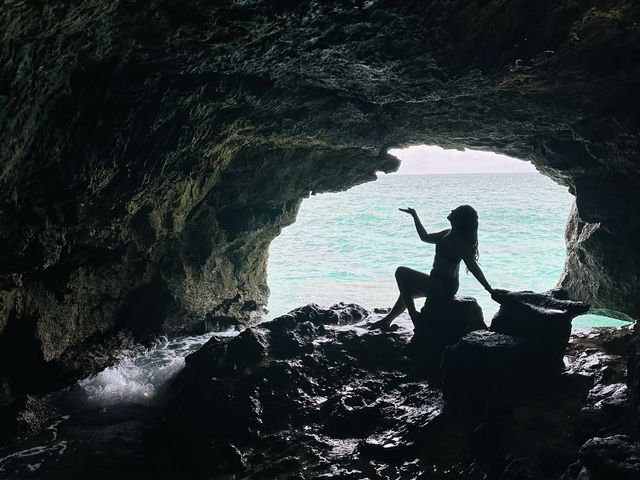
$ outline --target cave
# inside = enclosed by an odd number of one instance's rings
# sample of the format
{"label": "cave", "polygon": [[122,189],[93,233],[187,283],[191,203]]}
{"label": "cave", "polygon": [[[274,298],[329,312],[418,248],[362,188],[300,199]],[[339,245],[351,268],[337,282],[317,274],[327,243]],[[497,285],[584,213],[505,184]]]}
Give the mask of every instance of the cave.
{"label": "cave", "polygon": [[[538,170],[569,189],[576,199],[567,227],[568,255],[561,284],[571,296],[610,316],[635,319],[640,311],[638,230],[640,116],[638,3],[622,0],[540,1],[413,1],[381,0],[342,2],[262,0],[115,2],[59,2],[18,0],[0,11],[0,187],[0,398],[50,390],[96,371],[112,360],[120,332],[131,332],[136,342],[147,342],[155,335],[184,335],[256,323],[267,300],[266,266],[269,243],[294,220],[301,201],[313,192],[341,191],[399,168],[389,149],[421,144],[492,151],[532,162]],[[630,362],[631,398],[638,399],[638,366]]]}

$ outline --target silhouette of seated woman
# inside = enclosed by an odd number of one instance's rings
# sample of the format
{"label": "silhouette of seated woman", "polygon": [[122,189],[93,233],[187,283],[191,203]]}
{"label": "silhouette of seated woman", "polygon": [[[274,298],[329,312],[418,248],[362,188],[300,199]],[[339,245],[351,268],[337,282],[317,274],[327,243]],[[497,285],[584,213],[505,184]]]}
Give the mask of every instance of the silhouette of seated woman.
{"label": "silhouette of seated woman", "polygon": [[389,313],[382,319],[369,325],[371,329],[379,328],[388,329],[395,318],[407,309],[414,324],[417,325],[420,320],[415,306],[414,299],[422,297],[454,298],[460,284],[458,279],[460,262],[464,261],[467,268],[491,295],[494,291],[486,279],[477,262],[478,256],[478,242],[477,238],[478,220],[477,212],[470,206],[462,205],[451,211],[447,218],[451,224],[451,228],[435,233],[427,233],[414,208],[398,209],[412,216],[419,236],[422,241],[436,245],[436,251],[431,273],[427,274],[402,266],[398,267],[395,273],[400,295]]}

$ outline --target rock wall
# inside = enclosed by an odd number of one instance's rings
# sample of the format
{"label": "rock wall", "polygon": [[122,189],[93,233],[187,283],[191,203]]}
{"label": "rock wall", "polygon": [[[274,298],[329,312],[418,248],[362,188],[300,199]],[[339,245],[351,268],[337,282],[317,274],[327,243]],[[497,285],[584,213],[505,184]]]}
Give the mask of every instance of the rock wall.
{"label": "rock wall", "polygon": [[[632,215],[638,203],[638,199],[626,198],[617,203],[618,213],[613,212],[607,217],[601,217],[601,221],[588,222],[582,219],[576,206],[572,208],[566,230],[567,256],[565,268],[559,283],[570,292],[574,298],[586,298],[593,302],[594,312],[629,320],[639,317],[637,296],[640,289],[640,279],[637,274],[640,269],[640,256],[634,253],[637,249],[636,235],[638,226],[632,218],[617,219],[622,215]],[[637,196],[637,187],[628,186],[629,190],[617,192],[630,197]],[[590,212],[584,216],[589,219]]]}
{"label": "rock wall", "polygon": [[[632,212],[638,203],[640,92],[638,88],[640,41],[637,21],[640,8],[634,1],[413,1],[295,2],[283,0],[107,2],[103,0],[58,2],[17,0],[0,12],[0,368],[14,386],[26,371],[40,371],[76,348],[117,330],[128,329],[141,339],[157,332],[195,332],[257,317],[268,295],[265,270],[269,244],[283,226],[293,222],[301,199],[313,192],[340,190],[374,178],[375,171],[397,169],[397,161],[385,153],[391,147],[424,144],[497,151],[533,162],[541,172],[570,188],[578,200],[568,230],[570,253],[562,283],[574,296],[602,308],[637,316],[640,303],[633,295],[640,252],[631,239],[640,226]],[[23,387],[42,385],[43,379],[31,377]]]}

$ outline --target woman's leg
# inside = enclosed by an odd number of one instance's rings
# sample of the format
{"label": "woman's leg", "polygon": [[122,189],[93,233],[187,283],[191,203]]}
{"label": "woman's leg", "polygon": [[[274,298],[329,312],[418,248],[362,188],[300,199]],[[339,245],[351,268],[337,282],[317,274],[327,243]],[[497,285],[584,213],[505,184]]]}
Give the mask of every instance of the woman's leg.
{"label": "woman's leg", "polygon": [[411,318],[415,323],[417,316],[417,312],[414,300],[414,294],[421,293],[425,296],[431,290],[430,286],[431,280],[428,275],[406,267],[398,267],[395,274],[397,283],[400,291],[400,295],[406,307]]}
{"label": "woman's leg", "polygon": [[385,316],[383,320],[384,320],[390,324],[392,321],[394,319],[402,313],[406,308],[405,302],[400,294],[397,300],[389,313]]}
{"label": "woman's leg", "polygon": [[394,319],[398,317],[406,308],[405,303],[401,295],[400,295],[390,311],[386,316],[379,320],[371,324],[370,328],[374,329],[377,328],[387,328],[390,326]]}
{"label": "woman's leg", "polygon": [[382,319],[372,324],[370,328],[385,328],[391,325],[392,321],[398,316],[407,308],[411,317],[414,322],[417,315],[414,299],[427,296],[434,289],[435,281],[428,275],[406,267],[398,267],[395,274],[400,294],[397,300],[389,313]]}

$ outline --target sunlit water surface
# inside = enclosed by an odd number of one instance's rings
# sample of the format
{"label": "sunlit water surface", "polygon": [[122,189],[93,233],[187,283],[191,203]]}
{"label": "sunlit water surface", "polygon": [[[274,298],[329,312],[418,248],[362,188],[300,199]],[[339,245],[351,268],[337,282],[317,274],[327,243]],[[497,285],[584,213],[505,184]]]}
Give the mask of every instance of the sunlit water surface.
{"label": "sunlit water surface", "polygon": [[[270,318],[278,316],[297,306],[313,302],[326,306],[341,301],[358,303],[367,308],[390,307],[397,298],[398,292],[394,278],[395,268],[402,265],[426,272],[430,271],[435,251],[434,245],[424,243],[419,240],[411,217],[397,208],[410,206],[416,209],[427,231],[433,232],[448,228],[447,214],[457,205],[471,204],[479,213],[479,235],[480,265],[492,286],[500,289],[544,291],[554,287],[562,271],[566,255],[564,232],[573,197],[566,189],[539,173],[486,173],[480,174],[408,175],[383,175],[377,181],[357,186],[345,192],[315,195],[303,201],[297,220],[271,243],[267,280],[272,291],[268,306]],[[483,309],[485,319],[488,323],[499,307],[475,279],[461,267],[459,295],[475,296]],[[621,325],[620,321],[596,315],[584,315],[574,320],[574,328]]]}

